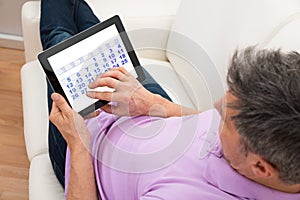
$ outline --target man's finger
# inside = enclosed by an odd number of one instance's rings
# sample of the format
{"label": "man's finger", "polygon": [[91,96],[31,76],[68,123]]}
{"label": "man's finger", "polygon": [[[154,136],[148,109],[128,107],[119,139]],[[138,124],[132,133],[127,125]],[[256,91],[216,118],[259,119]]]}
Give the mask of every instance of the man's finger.
{"label": "man's finger", "polygon": [[68,104],[65,100],[61,95],[57,93],[53,93],[51,96],[52,99],[55,104],[56,107],[61,111],[63,115],[69,116],[72,111],[72,110]]}
{"label": "man's finger", "polygon": [[112,71],[116,70],[121,72],[123,72],[121,73],[126,74],[129,72],[122,66],[117,68],[112,68],[111,72]]}
{"label": "man's finger", "polygon": [[118,70],[118,68],[114,68],[114,69],[100,75],[100,79],[101,78],[109,77],[114,78],[118,80],[122,80],[125,75],[121,70]]}
{"label": "man's finger", "polygon": [[96,117],[100,114],[100,110],[97,110],[85,116],[84,119],[90,119]]}
{"label": "man's finger", "polygon": [[85,94],[89,97],[95,99],[103,100],[111,102],[112,100],[113,93],[115,95],[114,93],[110,92],[101,92],[93,91],[89,91]]}
{"label": "man's finger", "polygon": [[50,120],[53,124],[57,118],[58,120],[58,116],[62,115],[61,114],[61,112],[56,105],[54,101],[52,104],[52,106],[51,111],[49,117]]}
{"label": "man's finger", "polygon": [[108,77],[104,77],[103,79],[100,75],[100,77],[97,77],[89,86],[89,88],[93,89],[99,87],[106,86],[111,88],[115,88],[115,87],[118,83],[119,81],[114,78]]}
{"label": "man's finger", "polygon": [[133,76],[131,77],[135,77],[123,67],[117,67],[119,68],[115,68],[112,70],[117,69],[121,72],[128,77]]}
{"label": "man's finger", "polygon": [[52,104],[51,112],[52,114],[56,114],[56,113],[60,112],[60,111],[56,105],[54,101]]}

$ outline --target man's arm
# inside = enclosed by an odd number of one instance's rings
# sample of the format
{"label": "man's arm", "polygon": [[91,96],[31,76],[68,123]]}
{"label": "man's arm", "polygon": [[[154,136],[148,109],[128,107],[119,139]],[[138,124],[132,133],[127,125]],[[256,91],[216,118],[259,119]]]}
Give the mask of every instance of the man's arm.
{"label": "man's arm", "polygon": [[[145,108],[144,111],[143,115],[155,116],[162,117],[166,117],[183,116],[196,114],[200,113],[199,111],[194,109],[185,107],[181,105],[171,102],[168,100],[159,95],[150,93],[152,97],[152,100],[148,100],[151,99],[151,97],[149,97],[147,102],[148,102],[148,106],[142,106]],[[140,104],[143,105],[143,103]]]}
{"label": "man's arm", "polygon": [[78,146],[72,149],[70,155],[70,175],[68,187],[67,199],[73,200],[78,199],[96,200],[97,198],[96,186],[94,173],[94,169],[92,163],[92,158],[89,151],[83,146],[80,147],[78,144]]}
{"label": "man's arm", "polygon": [[69,179],[68,188],[67,199],[73,199],[71,200],[80,199],[94,200],[98,199],[97,195],[94,171],[92,163],[92,158],[89,150],[90,146],[90,134],[81,116],[72,110],[69,106],[65,100],[61,95],[54,93],[51,97],[53,100],[53,104],[52,109],[50,115],[50,119],[52,122],[59,130],[66,141],[70,149],[70,175]]}
{"label": "man's arm", "polygon": [[146,115],[164,117],[180,116],[196,114],[200,112],[199,111],[176,104],[167,100],[159,95],[151,93],[147,90],[129,73],[122,67],[113,69],[108,72],[104,73],[95,80],[89,87],[92,89],[99,87],[107,86],[115,89],[115,92],[87,92],[87,96],[97,99],[104,100],[111,102],[117,102],[117,104],[108,104],[102,107],[101,109],[109,113],[115,114],[121,116],[133,116]]}

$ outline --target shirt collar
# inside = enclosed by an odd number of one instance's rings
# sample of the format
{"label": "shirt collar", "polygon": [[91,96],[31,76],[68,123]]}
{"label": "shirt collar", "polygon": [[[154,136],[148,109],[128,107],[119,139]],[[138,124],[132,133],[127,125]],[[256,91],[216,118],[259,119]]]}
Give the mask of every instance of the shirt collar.
{"label": "shirt collar", "polygon": [[206,181],[223,191],[230,194],[244,198],[261,200],[262,199],[282,200],[283,199],[296,200],[300,200],[300,194],[294,194],[286,193],[276,190],[267,187],[253,181],[241,175],[232,168],[224,158],[221,146],[217,145],[208,157],[203,176]]}

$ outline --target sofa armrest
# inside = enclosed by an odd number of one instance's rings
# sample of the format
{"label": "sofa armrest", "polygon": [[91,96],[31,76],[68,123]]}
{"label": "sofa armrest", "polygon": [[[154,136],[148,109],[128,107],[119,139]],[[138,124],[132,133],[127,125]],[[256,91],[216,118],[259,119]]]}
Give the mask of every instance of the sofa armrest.
{"label": "sofa armrest", "polygon": [[61,200],[65,199],[64,196],[64,191],[62,187],[59,183],[53,171],[49,156],[48,154],[43,154],[45,155],[40,155],[35,157],[31,162],[30,166],[29,179],[30,180],[29,187],[29,199],[32,200],[41,200],[39,199],[48,200]]}
{"label": "sofa armrest", "polygon": [[37,61],[33,61],[24,65],[21,70],[22,99],[23,106],[24,131],[26,146],[27,154],[30,161],[36,156],[43,154],[48,153],[48,145],[47,138],[48,130],[48,114],[47,101],[46,80],[45,75],[40,65]]}

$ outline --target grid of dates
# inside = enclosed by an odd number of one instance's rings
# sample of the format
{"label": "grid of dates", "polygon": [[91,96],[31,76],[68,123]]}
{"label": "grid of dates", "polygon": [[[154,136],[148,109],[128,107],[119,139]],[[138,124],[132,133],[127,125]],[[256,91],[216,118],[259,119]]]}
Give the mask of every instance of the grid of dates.
{"label": "grid of dates", "polygon": [[78,98],[82,95],[85,95],[89,84],[93,82],[95,78],[104,72],[106,72],[112,68],[114,68],[125,65],[129,61],[128,55],[120,37],[117,37],[105,43],[93,51],[86,55],[81,57],[78,59],[59,69],[58,74],[60,75],[81,65],[80,70],[63,79],[62,84],[64,88],[67,88],[69,96],[74,100]]}

